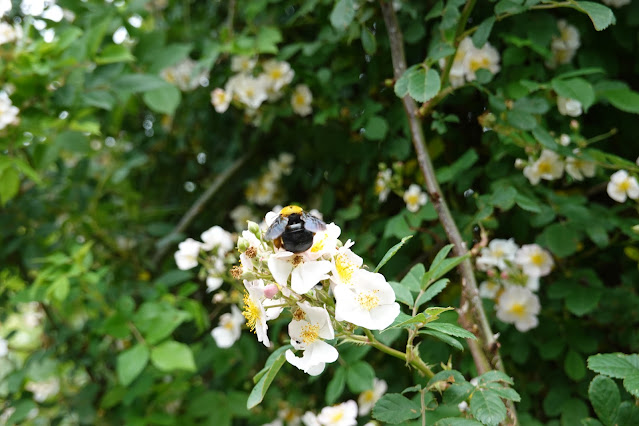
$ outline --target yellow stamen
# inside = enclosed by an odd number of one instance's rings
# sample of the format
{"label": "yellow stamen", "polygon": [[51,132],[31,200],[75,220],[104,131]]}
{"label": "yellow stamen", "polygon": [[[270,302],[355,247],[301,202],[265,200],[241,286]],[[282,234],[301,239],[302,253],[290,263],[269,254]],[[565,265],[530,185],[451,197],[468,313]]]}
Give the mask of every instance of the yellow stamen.
{"label": "yellow stamen", "polygon": [[531,263],[532,263],[537,266],[541,266],[544,264],[545,260],[545,258],[543,254],[539,252],[532,254],[530,258]]}
{"label": "yellow stamen", "polygon": [[365,309],[369,311],[378,306],[380,301],[380,299],[377,294],[379,290],[373,290],[375,291],[364,293],[364,292],[359,294],[357,299],[359,304]]}
{"label": "yellow stamen", "polygon": [[248,327],[251,331],[255,333],[256,324],[261,318],[261,311],[259,307],[253,300],[250,296],[248,292],[245,292],[243,300],[244,304],[244,309],[242,313],[246,319],[246,323]]}
{"label": "yellow stamen", "polygon": [[309,324],[302,327],[301,335],[300,336],[305,344],[309,344],[314,342],[318,340],[319,334],[319,325]]}
{"label": "yellow stamen", "polygon": [[551,164],[547,162],[543,161],[545,162],[540,162],[538,165],[538,170],[540,174],[546,174],[551,173],[552,169]]}
{"label": "yellow stamen", "polygon": [[356,265],[351,261],[345,253],[340,253],[335,256],[335,263],[337,272],[340,278],[343,282],[347,284],[351,284],[352,279],[354,272],[358,269]]}
{"label": "yellow stamen", "polygon": [[369,402],[373,401],[375,395],[374,394],[373,390],[366,390],[368,391],[364,391],[362,395],[362,399],[367,402]]}
{"label": "yellow stamen", "polygon": [[514,314],[519,317],[523,317],[526,312],[525,305],[524,305],[520,303],[514,303],[510,308],[510,312]]}

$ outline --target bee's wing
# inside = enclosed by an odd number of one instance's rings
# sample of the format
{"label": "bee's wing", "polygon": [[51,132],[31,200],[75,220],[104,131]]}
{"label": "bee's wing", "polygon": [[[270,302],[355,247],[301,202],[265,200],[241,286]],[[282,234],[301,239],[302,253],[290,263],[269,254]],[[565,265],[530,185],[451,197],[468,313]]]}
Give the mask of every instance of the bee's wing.
{"label": "bee's wing", "polygon": [[326,225],[323,221],[316,217],[304,211],[301,215],[301,219],[303,220],[305,229],[311,232],[317,232],[322,231],[326,229]]}
{"label": "bee's wing", "polygon": [[280,236],[285,230],[289,220],[288,217],[284,217],[279,215],[273,222],[266,231],[263,237],[266,240],[272,240]]}

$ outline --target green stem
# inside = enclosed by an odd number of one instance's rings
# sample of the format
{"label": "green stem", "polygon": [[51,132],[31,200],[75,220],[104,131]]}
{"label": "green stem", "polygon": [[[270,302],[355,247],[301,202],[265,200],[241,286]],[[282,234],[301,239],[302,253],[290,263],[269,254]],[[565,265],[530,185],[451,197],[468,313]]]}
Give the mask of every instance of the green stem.
{"label": "green stem", "polygon": [[409,358],[406,353],[400,351],[383,344],[376,339],[370,330],[364,329],[363,330],[367,337],[353,335],[352,338],[359,338],[359,340],[381,351],[382,352],[397,358],[401,359],[418,370],[424,375],[431,378],[435,375],[432,371],[421,358],[415,357]]}

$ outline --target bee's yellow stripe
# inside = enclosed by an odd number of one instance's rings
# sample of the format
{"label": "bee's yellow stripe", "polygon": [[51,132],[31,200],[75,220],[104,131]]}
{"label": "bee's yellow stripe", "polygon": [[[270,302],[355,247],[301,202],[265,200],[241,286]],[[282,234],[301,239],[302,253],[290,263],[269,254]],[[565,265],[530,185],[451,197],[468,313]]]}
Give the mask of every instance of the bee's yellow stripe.
{"label": "bee's yellow stripe", "polygon": [[280,215],[284,217],[288,217],[292,214],[298,214],[302,213],[303,209],[301,207],[293,205],[290,205],[285,207],[280,211]]}

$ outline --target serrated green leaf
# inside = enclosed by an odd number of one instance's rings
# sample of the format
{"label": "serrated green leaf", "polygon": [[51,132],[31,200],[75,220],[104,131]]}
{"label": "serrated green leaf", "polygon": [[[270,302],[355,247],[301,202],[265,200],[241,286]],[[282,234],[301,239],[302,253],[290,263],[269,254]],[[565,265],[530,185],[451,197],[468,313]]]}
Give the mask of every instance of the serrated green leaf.
{"label": "serrated green leaf", "polygon": [[272,353],[268,357],[264,367],[253,377],[253,384],[257,384],[261,379],[270,369],[277,359],[289,349],[293,349],[292,345],[288,344],[290,345],[285,345],[277,349]]}
{"label": "serrated green leaf", "polygon": [[393,393],[389,394],[386,394],[380,398],[373,408],[372,417],[375,419],[388,424],[398,424],[408,420],[418,418],[421,414],[421,408],[418,402],[410,400],[402,395]]}
{"label": "serrated green leaf", "polygon": [[624,388],[632,395],[637,398],[639,398],[639,370],[635,370],[635,371],[627,375],[623,381]]}
{"label": "serrated green leaf", "polygon": [[614,423],[616,411],[621,401],[620,394],[617,386],[613,380],[607,377],[598,374],[590,383],[588,391],[588,395],[596,414],[605,426],[612,426]]}
{"label": "serrated green leaf", "polygon": [[442,291],[444,290],[447,285],[450,281],[449,279],[445,278],[437,281],[429,286],[423,294],[418,299],[415,306],[419,307],[423,304],[431,300],[436,296]]}
{"label": "serrated green leaf", "polygon": [[515,110],[511,110],[506,113],[506,117],[509,124],[519,129],[524,130],[530,130],[535,129],[538,125],[537,120],[534,115],[524,111]]}
{"label": "serrated green leaf", "polygon": [[485,373],[478,377],[479,383],[481,384],[485,383],[498,382],[503,382],[512,385],[514,384],[512,377],[501,371],[497,370],[492,370]]}
{"label": "serrated green leaf", "polygon": [[580,381],[585,377],[586,373],[586,369],[584,361],[582,357],[576,352],[572,350],[569,350],[564,360],[564,371],[566,372],[567,376],[576,381]]}
{"label": "serrated green leaf", "polygon": [[286,362],[285,351],[279,352],[278,356],[273,358],[269,357],[272,361],[267,371],[261,375],[260,379],[251,391],[247,400],[246,407],[250,409],[258,405],[263,399],[268,389],[284,363]]}
{"label": "serrated green leaf", "polygon": [[469,258],[470,253],[466,253],[465,255],[457,257],[449,258],[443,260],[429,270],[422,281],[422,283],[426,283],[431,282],[440,278],[454,268]]}
{"label": "serrated green leaf", "polygon": [[342,394],[345,388],[346,382],[346,377],[347,371],[345,367],[340,367],[335,371],[334,375],[327,385],[325,397],[327,404],[331,405],[335,403],[339,398]]}
{"label": "serrated green leaf", "polygon": [[433,426],[483,426],[483,424],[477,420],[459,417],[449,417],[451,418],[446,418],[438,420]]}
{"label": "serrated green leaf", "polygon": [[602,31],[612,24],[616,24],[616,20],[612,10],[603,4],[586,1],[577,1],[575,9],[582,11],[588,15],[597,31]]}
{"label": "serrated green leaf", "polygon": [[346,382],[350,391],[353,393],[360,393],[373,388],[373,381],[375,377],[375,371],[371,365],[364,361],[358,361],[348,366],[346,378]]}
{"label": "serrated green leaf", "polygon": [[419,63],[408,68],[396,82],[395,81],[394,90],[395,94],[400,98],[402,98],[408,94],[408,87],[411,75],[416,72],[422,67]]}
{"label": "serrated green leaf", "polygon": [[554,91],[560,96],[567,98],[574,99],[580,102],[584,110],[587,110],[595,102],[595,93],[591,84],[587,81],[581,78],[574,78],[570,79],[554,79],[551,81],[551,85]]}
{"label": "serrated green leaf", "polygon": [[396,297],[396,301],[403,303],[412,308],[414,301],[412,294],[408,288],[397,282],[389,281],[389,285],[392,287]]}
{"label": "serrated green leaf", "polygon": [[148,363],[150,354],[149,349],[144,345],[138,344],[119,354],[116,361],[116,369],[118,380],[122,386],[126,387],[135,380],[144,369]]}
{"label": "serrated green leaf", "polygon": [[624,378],[629,375],[634,373],[639,370],[626,359],[626,355],[619,353],[614,353],[610,354],[598,354],[589,357],[587,363],[589,369],[596,372],[615,378]]}
{"label": "serrated green leaf", "polygon": [[486,43],[489,37],[496,19],[494,15],[482,21],[475,32],[472,37],[472,41],[475,47],[480,49]]}
{"label": "serrated green leaf", "polygon": [[457,340],[453,337],[441,332],[433,330],[422,330],[418,333],[421,334],[428,335],[434,337],[451,346],[461,351],[464,351],[463,345]]}
{"label": "serrated green leaf", "polygon": [[470,404],[470,410],[473,416],[478,420],[487,425],[496,425],[503,421],[506,417],[506,408],[500,397],[491,390],[485,389],[478,389],[473,395]]}
{"label": "serrated green leaf", "polygon": [[434,383],[442,381],[450,383],[468,383],[460,372],[456,370],[442,370],[435,374],[427,383],[426,387],[430,388]]}
{"label": "serrated green leaf", "polygon": [[153,365],[162,371],[169,372],[177,370],[181,370],[193,372],[196,371],[196,368],[191,348],[185,344],[170,340],[160,344],[151,350],[150,358]]}
{"label": "serrated green leaf", "polygon": [[410,75],[408,85],[408,93],[415,101],[423,103],[433,98],[439,91],[441,87],[441,83],[438,71],[433,68],[426,69],[422,67]]}
{"label": "serrated green leaf", "polygon": [[421,287],[421,282],[423,277],[425,273],[425,268],[423,264],[415,264],[409,271],[400,283],[411,291],[416,292],[420,291]]}
{"label": "serrated green leaf", "polygon": [[457,337],[470,339],[477,340],[476,336],[472,333],[468,331],[461,327],[454,324],[438,322],[431,322],[425,325],[425,327],[445,334]]}
{"label": "serrated green leaf", "polygon": [[519,394],[514,389],[502,386],[501,384],[493,383],[486,384],[486,388],[491,390],[503,399],[511,400],[515,402],[520,402],[521,398]]}
{"label": "serrated green leaf", "polygon": [[413,237],[413,235],[409,235],[403,238],[402,238],[400,242],[396,244],[388,250],[376,267],[373,272],[378,272],[381,268],[383,266],[398,252],[405,243]]}
{"label": "serrated green leaf", "polygon": [[336,29],[340,31],[344,31],[350,24],[353,20],[355,16],[355,0],[338,0],[335,5],[330,15],[330,21],[332,26]]}

